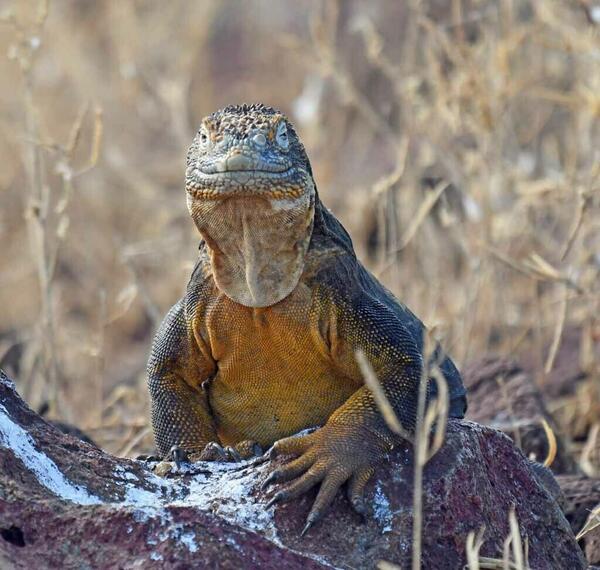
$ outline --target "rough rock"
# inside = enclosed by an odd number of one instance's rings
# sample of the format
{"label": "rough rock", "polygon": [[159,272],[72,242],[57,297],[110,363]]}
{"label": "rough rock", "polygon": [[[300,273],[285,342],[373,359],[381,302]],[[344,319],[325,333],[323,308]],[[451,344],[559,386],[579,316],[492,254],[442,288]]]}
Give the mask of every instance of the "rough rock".
{"label": "rough rock", "polygon": [[[584,475],[565,475],[557,477],[564,499],[564,513],[572,528],[574,533],[578,533],[584,526],[592,511],[600,507],[600,479],[588,477]],[[585,535],[580,541],[589,564],[600,564],[600,526]]]}
{"label": "rough rock", "polygon": [[467,417],[477,422],[500,429],[509,435],[521,448],[528,457],[537,461],[543,461],[548,453],[548,440],[541,421],[546,420],[553,430],[557,441],[557,453],[551,468],[555,473],[566,474],[577,473],[577,464],[568,450],[566,444],[554,419],[548,410],[542,394],[530,374],[526,372],[513,360],[489,356],[466,365],[463,373],[464,381],[469,393],[469,406]]}
{"label": "rough rock", "polygon": [[565,504],[563,510],[575,533],[579,532],[583,526],[590,512],[596,505],[600,503],[600,479],[596,478],[591,478],[584,475],[564,475],[556,477],[564,497]]}
{"label": "rough rock", "polygon": [[[590,564],[600,564],[600,527],[597,527],[584,536],[583,538],[585,554],[587,559]],[[595,509],[600,509],[600,504],[596,505]]]}
{"label": "rough rock", "polygon": [[[157,477],[140,462],[113,457],[54,428],[27,407],[4,375],[0,375],[0,568],[193,568],[373,568],[381,559],[409,568],[412,518],[412,462],[410,448],[397,448],[367,490],[373,505],[373,515],[363,522],[354,514],[341,494],[323,521],[302,537],[299,532],[315,495],[267,510],[268,494],[259,487],[273,467],[272,463],[198,463],[179,467],[165,479]],[[514,505],[523,538],[528,538],[531,568],[585,568],[585,561],[564,516],[553,499],[535,477],[527,460],[504,434],[468,421],[451,421],[445,445],[426,467],[424,481],[423,568],[461,568],[465,561],[464,546],[468,532],[486,526],[481,555],[501,557],[504,538],[508,533],[508,512]]]}

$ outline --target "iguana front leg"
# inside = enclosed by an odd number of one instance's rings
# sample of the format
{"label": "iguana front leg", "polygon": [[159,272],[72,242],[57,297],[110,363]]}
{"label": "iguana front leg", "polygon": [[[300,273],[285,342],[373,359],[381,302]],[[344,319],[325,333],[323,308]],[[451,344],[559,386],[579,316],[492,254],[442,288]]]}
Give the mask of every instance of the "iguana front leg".
{"label": "iguana front leg", "polygon": [[200,346],[194,337],[190,318],[183,298],[168,313],[154,339],[148,366],[148,384],[151,400],[152,425],[159,456],[166,457],[173,447],[180,448],[192,456],[201,453],[207,444],[218,440],[205,392],[202,388],[202,382],[211,377],[215,371],[215,365],[207,351]]}
{"label": "iguana front leg", "polygon": [[216,366],[207,348],[198,336],[193,334],[192,323],[193,306],[189,312],[183,299],[173,307],[164,320],[155,338],[148,365],[148,382],[151,400],[152,424],[159,453],[162,458],[179,461],[183,458],[194,461],[238,461],[262,454],[262,450],[256,442],[245,440],[231,447],[223,447],[219,441],[208,401],[207,393],[201,386],[216,373]]}
{"label": "iguana front leg", "polygon": [[[363,498],[365,486],[377,466],[399,439],[386,425],[368,388],[362,387],[334,412],[323,427],[306,436],[286,438],[276,442],[271,455],[290,455],[298,457],[273,473],[265,483],[289,482],[287,486],[275,494],[270,503],[293,499],[320,482],[320,490],[309,514],[303,533],[321,518],[341,486],[348,481],[348,497],[355,510],[361,514],[366,512]],[[337,367],[350,377],[356,378],[360,373],[355,357],[356,349],[362,349],[373,367],[384,390],[404,428],[411,431],[415,425],[419,384],[423,362],[422,356],[413,338],[405,328],[397,314],[386,308],[366,287],[350,298],[329,294],[319,301],[326,321],[321,328],[325,330],[331,357]]]}

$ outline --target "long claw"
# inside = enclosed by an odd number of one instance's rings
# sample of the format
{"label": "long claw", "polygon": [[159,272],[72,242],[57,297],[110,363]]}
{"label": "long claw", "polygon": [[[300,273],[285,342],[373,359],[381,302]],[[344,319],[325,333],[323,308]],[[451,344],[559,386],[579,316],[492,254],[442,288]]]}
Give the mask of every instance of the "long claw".
{"label": "long claw", "polygon": [[370,467],[361,470],[353,475],[348,483],[347,492],[348,498],[355,512],[363,518],[367,517],[367,510],[364,499],[365,486],[375,471]]}
{"label": "long claw", "polygon": [[301,536],[303,537],[313,525],[317,522],[320,517],[317,517],[309,515],[309,516],[303,529],[301,532]]}
{"label": "long claw", "polygon": [[269,508],[274,505],[280,502],[285,500],[288,494],[284,491],[280,491],[274,495],[269,501],[266,506],[266,508]]}
{"label": "long claw", "polygon": [[270,485],[276,482],[277,481],[277,477],[278,471],[274,471],[270,473],[262,484],[260,489],[264,490]]}
{"label": "long claw", "polygon": [[224,447],[224,451],[230,460],[234,462],[241,462],[242,458],[238,451],[234,448],[230,446]]}
{"label": "long claw", "polygon": [[173,460],[178,468],[180,468],[182,463],[186,463],[189,462],[189,457],[187,452],[183,449],[176,445],[171,447],[169,452],[168,457]]}
{"label": "long claw", "polygon": [[223,461],[228,461],[229,459],[229,457],[226,451],[222,446],[218,445],[219,446],[215,448],[220,457]]}
{"label": "long claw", "polygon": [[226,451],[219,443],[215,442],[209,442],[205,447],[201,455],[205,458],[209,460],[215,460],[215,457],[222,461],[228,461],[229,457]]}
{"label": "long claw", "polygon": [[251,466],[257,466],[265,463],[269,461],[267,454],[264,454],[251,460],[249,464]]}

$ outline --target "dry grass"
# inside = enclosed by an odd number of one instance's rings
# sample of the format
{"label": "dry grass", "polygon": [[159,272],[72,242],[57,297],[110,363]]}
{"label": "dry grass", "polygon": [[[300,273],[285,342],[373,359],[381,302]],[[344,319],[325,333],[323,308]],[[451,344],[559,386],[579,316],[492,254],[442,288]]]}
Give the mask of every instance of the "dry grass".
{"label": "dry grass", "polygon": [[[2,117],[0,121],[0,363],[16,376],[21,392],[34,407],[49,400],[52,413],[80,425],[110,451],[127,454],[150,449],[144,367],[151,338],[162,315],[182,292],[194,260],[197,237],[187,215],[182,184],[185,152],[201,116],[227,103],[259,100],[281,107],[296,123],[309,151],[321,196],[350,230],[360,256],[381,280],[429,324],[443,333],[444,343],[459,365],[485,351],[527,355],[536,365],[540,386],[551,371],[566,329],[581,328],[580,361],[590,380],[582,400],[597,406],[600,365],[592,347],[600,336],[600,25],[589,1],[473,0],[392,2],[226,1],[114,1],[32,0],[1,3],[0,60]],[[597,428],[588,438],[589,420],[578,437],[596,442]],[[523,567],[514,539],[512,564]],[[580,409],[561,412],[581,417]],[[583,445],[587,472],[590,454]]]}

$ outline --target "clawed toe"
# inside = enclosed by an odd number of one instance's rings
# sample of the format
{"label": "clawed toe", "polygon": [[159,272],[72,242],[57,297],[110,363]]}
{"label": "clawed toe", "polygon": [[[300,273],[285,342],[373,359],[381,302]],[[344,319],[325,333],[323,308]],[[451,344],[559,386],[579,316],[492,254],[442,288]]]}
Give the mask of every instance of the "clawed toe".
{"label": "clawed toe", "polygon": [[253,457],[253,453],[257,448],[260,454],[263,450],[256,444],[252,442],[244,442],[235,446],[223,446],[216,442],[209,442],[204,448],[200,455],[200,460],[208,461],[240,462],[246,459]]}
{"label": "clawed toe", "polygon": [[270,473],[264,481],[261,486],[261,490],[266,490],[268,486],[269,486],[278,482],[279,471],[275,470]]}
{"label": "clawed toe", "polygon": [[302,531],[301,532],[301,536],[304,536],[308,531],[321,517],[312,514],[307,517],[307,519],[305,525]]}
{"label": "clawed toe", "polygon": [[230,457],[226,451],[219,443],[215,442],[209,442],[204,448],[200,455],[200,460],[207,461],[228,461]]}
{"label": "clawed toe", "polygon": [[269,500],[266,506],[268,508],[280,502],[284,502],[289,499],[289,494],[285,491],[279,491]]}
{"label": "clawed toe", "polygon": [[169,451],[165,459],[172,461],[176,464],[177,468],[181,467],[182,463],[189,463],[189,455],[185,450],[178,446],[174,444]]}
{"label": "clawed toe", "polygon": [[239,462],[242,461],[242,457],[238,451],[233,447],[229,446],[228,446],[224,448],[224,451],[229,461],[235,462]]}

